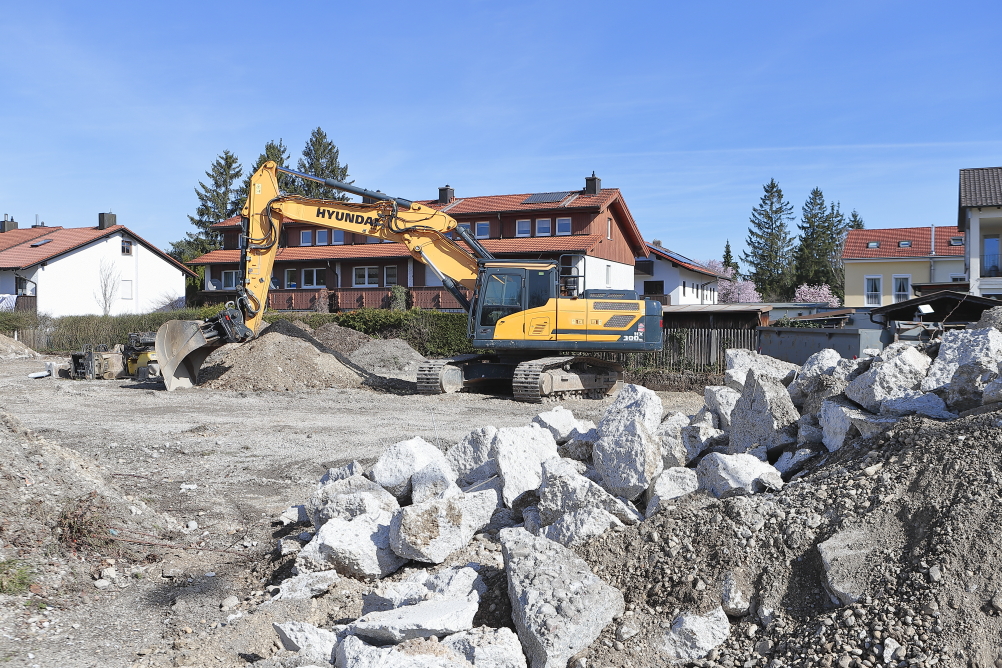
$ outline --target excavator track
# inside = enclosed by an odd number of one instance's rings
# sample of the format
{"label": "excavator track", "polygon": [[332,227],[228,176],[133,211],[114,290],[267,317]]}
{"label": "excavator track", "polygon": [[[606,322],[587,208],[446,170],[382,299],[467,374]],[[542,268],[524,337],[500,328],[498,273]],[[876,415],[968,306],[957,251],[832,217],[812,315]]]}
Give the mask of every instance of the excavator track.
{"label": "excavator track", "polygon": [[464,386],[462,365],[467,362],[479,359],[480,355],[467,355],[451,359],[428,360],[420,365],[417,374],[417,389],[420,394],[438,394],[459,392]]}
{"label": "excavator track", "polygon": [[[564,356],[554,356],[523,362],[517,366],[512,380],[514,399],[536,404],[549,400],[562,400],[572,398],[601,398],[616,388],[622,378],[622,366],[616,363],[592,357]],[[587,370],[584,374],[579,370],[583,365]]]}

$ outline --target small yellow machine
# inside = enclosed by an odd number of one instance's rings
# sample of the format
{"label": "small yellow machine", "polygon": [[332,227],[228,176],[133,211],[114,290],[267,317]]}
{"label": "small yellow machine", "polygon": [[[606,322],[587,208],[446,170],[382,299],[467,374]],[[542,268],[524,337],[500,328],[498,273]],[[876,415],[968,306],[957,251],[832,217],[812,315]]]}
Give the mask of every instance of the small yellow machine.
{"label": "small yellow machine", "polygon": [[111,380],[131,377],[142,382],[160,376],[160,371],[155,350],[156,332],[151,332],[129,333],[128,343],[123,347],[117,345],[110,351],[106,345],[86,346],[82,350],[71,355],[70,377],[74,379],[100,379]]}
{"label": "small yellow machine", "polygon": [[[257,334],[265,308],[283,219],[403,243],[414,258],[426,264],[469,314],[468,335],[473,346],[489,353],[446,360],[430,360],[418,372],[418,390],[424,394],[453,392],[486,380],[510,380],[515,398],[535,403],[545,398],[580,396],[599,398],[615,390],[622,379],[622,366],[586,353],[660,350],[662,346],[661,303],[639,298],[633,290],[587,290],[576,268],[583,265],[579,256],[566,256],[556,260],[497,259],[464,227],[446,213],[421,204],[283,168],[269,160],[252,175],[248,200],[242,211],[244,225],[237,301],[218,315],[203,321],[170,321],[162,326],[156,335],[156,352],[167,390],[196,384],[199,368],[213,348],[228,343],[249,341]],[[280,194],[277,183],[280,171],[364,197],[364,204]],[[473,293],[472,302],[458,289],[460,285]],[[454,233],[465,243],[465,247],[452,238]]]}

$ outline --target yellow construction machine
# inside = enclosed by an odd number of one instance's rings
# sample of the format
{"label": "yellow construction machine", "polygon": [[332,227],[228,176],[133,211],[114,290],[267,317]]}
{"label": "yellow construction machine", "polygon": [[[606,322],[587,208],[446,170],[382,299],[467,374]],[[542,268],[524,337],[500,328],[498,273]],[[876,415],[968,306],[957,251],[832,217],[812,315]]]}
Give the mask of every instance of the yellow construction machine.
{"label": "yellow construction machine", "polygon": [[[194,385],[200,367],[212,349],[223,344],[249,341],[258,333],[267,300],[283,219],[405,244],[414,258],[428,266],[469,314],[468,333],[473,347],[486,353],[444,360],[429,360],[418,371],[418,390],[428,394],[454,392],[482,381],[510,380],[516,400],[535,402],[548,398],[580,396],[598,398],[614,391],[622,379],[622,365],[582,353],[648,351],[662,349],[661,303],[637,298],[634,290],[585,290],[581,256],[565,256],[555,260],[497,259],[464,227],[446,213],[414,202],[282,168],[269,160],[253,174],[243,216],[241,262],[236,301],[218,315],[203,321],[171,321],[162,326],[156,335],[156,353],[167,390]],[[277,183],[280,171],[363,197],[363,204],[280,194]],[[458,287],[472,292],[471,302]]]}

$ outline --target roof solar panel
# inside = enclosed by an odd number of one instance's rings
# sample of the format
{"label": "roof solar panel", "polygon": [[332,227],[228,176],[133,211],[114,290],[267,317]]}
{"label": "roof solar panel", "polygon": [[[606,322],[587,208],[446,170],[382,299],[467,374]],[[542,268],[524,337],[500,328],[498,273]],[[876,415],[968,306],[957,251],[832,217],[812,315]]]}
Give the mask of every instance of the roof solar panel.
{"label": "roof solar panel", "polygon": [[559,202],[569,195],[571,191],[566,191],[560,192],[537,193],[529,196],[522,202],[523,204],[544,203]]}

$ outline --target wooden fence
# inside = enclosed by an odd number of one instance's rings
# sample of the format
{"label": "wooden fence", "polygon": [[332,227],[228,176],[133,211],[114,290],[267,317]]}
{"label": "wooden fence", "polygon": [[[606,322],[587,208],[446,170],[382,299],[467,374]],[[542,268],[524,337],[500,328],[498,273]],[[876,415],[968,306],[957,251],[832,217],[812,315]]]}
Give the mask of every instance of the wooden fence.
{"label": "wooden fence", "polygon": [[629,370],[658,369],[673,372],[723,373],[725,366],[725,351],[729,348],[739,348],[755,350],[759,347],[759,332],[753,329],[715,329],[665,328],[664,333],[664,350],[653,352],[623,353],[613,353],[602,355],[606,358],[621,362]]}

